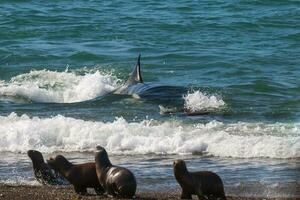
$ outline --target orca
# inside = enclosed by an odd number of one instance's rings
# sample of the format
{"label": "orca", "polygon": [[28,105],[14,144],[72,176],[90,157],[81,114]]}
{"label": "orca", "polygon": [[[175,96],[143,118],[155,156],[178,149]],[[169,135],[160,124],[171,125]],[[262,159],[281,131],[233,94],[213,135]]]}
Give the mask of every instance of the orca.
{"label": "orca", "polygon": [[116,89],[112,94],[121,95],[130,95],[136,98],[146,100],[151,102],[158,103],[160,108],[162,105],[163,111],[164,109],[163,113],[167,114],[171,114],[180,112],[190,116],[197,115],[205,115],[210,113],[211,111],[206,109],[198,111],[194,111],[189,109],[184,106],[184,100],[183,96],[187,94],[190,90],[186,87],[180,86],[173,86],[163,85],[155,83],[150,83],[152,82],[146,83],[144,82],[141,73],[141,56],[140,53],[137,59],[137,62],[131,74],[125,83],[125,84]]}
{"label": "orca", "polygon": [[179,86],[171,86],[163,85],[155,83],[144,83],[141,73],[141,55],[139,54],[136,65],[133,70],[127,81],[126,81],[124,85],[115,90],[114,94],[128,95],[132,95],[133,97],[147,99],[164,101],[168,101],[182,100],[183,95],[187,93],[187,88]]}

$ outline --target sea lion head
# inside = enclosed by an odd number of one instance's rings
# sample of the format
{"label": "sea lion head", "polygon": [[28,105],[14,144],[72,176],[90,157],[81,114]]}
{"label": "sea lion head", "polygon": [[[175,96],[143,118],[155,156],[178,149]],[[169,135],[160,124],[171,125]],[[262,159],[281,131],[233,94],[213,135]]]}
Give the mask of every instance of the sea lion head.
{"label": "sea lion head", "polygon": [[42,155],[39,151],[33,150],[29,150],[28,149],[27,154],[34,164],[37,163],[44,163],[44,160]]}
{"label": "sea lion head", "polygon": [[107,153],[104,147],[100,146],[97,146],[96,148],[97,150],[95,156],[95,160],[100,166],[101,167],[107,167],[112,165],[110,161]]}
{"label": "sea lion head", "polygon": [[61,155],[58,155],[54,158],[50,157],[47,161],[47,162],[50,166],[50,167],[56,171],[60,171],[59,172],[63,173],[69,169],[72,165],[65,157]]}
{"label": "sea lion head", "polygon": [[177,172],[182,172],[180,173],[184,172],[188,172],[186,165],[184,161],[185,160],[175,160],[173,163],[174,172],[176,173]]}

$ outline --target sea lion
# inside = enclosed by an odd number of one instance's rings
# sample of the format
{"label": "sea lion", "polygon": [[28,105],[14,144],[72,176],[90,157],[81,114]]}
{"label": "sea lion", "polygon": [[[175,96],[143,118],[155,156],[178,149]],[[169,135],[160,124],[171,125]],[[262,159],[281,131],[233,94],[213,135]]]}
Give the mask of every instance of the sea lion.
{"label": "sea lion", "polygon": [[96,171],[97,173],[98,179],[100,183],[107,193],[109,195],[119,198],[133,198],[135,194],[137,185],[135,177],[133,173],[127,169],[123,167],[120,167],[112,165],[108,157],[108,155],[106,151],[103,147],[99,146],[97,146],[97,150],[95,156]]}
{"label": "sea lion", "polygon": [[199,199],[221,199],[226,200],[223,184],[221,179],[218,175],[214,173],[209,171],[189,172],[187,170],[185,162],[182,160],[176,160],[173,164],[175,178],[182,188],[181,199],[192,199],[192,195],[197,195]]}
{"label": "sea lion", "polygon": [[47,162],[51,167],[57,171],[71,183],[74,187],[75,193],[83,195],[87,193],[87,188],[94,188],[94,189],[97,194],[101,194],[105,193],[103,188],[100,184],[98,180],[95,167],[95,163],[89,162],[91,163],[77,164],[73,164],[67,160],[64,156],[60,155],[58,155],[54,158],[50,158]]}
{"label": "sea lion", "polygon": [[27,154],[32,161],[35,178],[37,179],[37,181],[44,185],[67,185],[68,183],[60,176],[56,173],[54,173],[50,166],[47,163],[46,164],[42,155],[39,151],[33,150],[29,150],[28,149]]}

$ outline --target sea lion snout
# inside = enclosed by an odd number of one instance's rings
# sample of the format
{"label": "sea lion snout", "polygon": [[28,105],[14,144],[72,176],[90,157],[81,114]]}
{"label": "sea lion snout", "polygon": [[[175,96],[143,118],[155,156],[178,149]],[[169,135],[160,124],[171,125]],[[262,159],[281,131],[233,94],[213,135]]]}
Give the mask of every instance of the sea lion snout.
{"label": "sea lion snout", "polygon": [[39,151],[33,150],[28,150],[27,153],[28,157],[32,159],[33,162],[44,162],[43,156],[42,155]]}
{"label": "sea lion snout", "polygon": [[54,158],[52,157],[50,157],[49,160],[54,160]]}
{"label": "sea lion snout", "polygon": [[99,145],[97,146],[96,147],[97,151],[105,151],[105,148]]}
{"label": "sea lion snout", "polygon": [[175,160],[173,163],[173,168],[176,169],[180,170],[185,171],[187,170],[185,162],[182,160]]}
{"label": "sea lion snout", "polygon": [[27,153],[28,156],[31,156],[41,154],[39,151],[33,150],[28,150]]}
{"label": "sea lion snout", "polygon": [[57,170],[59,166],[69,164],[68,160],[63,156],[61,155],[57,155],[55,158],[51,157],[47,160],[47,162],[53,169]]}
{"label": "sea lion snout", "polygon": [[180,164],[185,164],[185,161],[184,161],[180,159],[176,160],[172,163],[175,165]]}
{"label": "sea lion snout", "polygon": [[45,161],[49,164],[49,165],[55,161],[55,158],[51,157]]}
{"label": "sea lion snout", "polygon": [[173,166],[175,166],[181,163],[181,162],[185,162],[182,160],[176,160],[173,162]]}
{"label": "sea lion snout", "polygon": [[34,153],[34,150],[29,150],[28,149],[27,154],[31,159]]}
{"label": "sea lion snout", "polygon": [[27,153],[28,155],[33,153],[35,150],[28,150]]}
{"label": "sea lion snout", "polygon": [[49,160],[54,161],[63,162],[68,160],[64,157],[65,156],[59,155],[55,156],[54,158],[52,157],[49,158]]}

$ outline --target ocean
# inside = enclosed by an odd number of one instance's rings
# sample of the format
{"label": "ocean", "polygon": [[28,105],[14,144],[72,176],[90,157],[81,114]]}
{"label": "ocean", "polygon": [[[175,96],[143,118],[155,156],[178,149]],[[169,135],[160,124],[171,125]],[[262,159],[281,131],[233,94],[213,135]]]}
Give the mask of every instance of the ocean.
{"label": "ocean", "polygon": [[[93,161],[95,146],[100,145],[106,148],[113,163],[126,167],[133,171],[138,181],[138,191],[180,190],[173,175],[172,162],[177,159],[185,159],[189,171],[206,170],[217,172],[223,180],[226,194],[236,196],[289,197],[300,197],[300,23],[300,9],[298,1],[274,1],[266,0],[244,1],[240,0],[218,1],[118,1],[56,0],[47,2],[39,0],[0,0],[0,183],[16,185],[20,184],[39,185],[33,174],[31,162],[26,154],[27,150],[34,149],[41,151],[45,158],[59,154],[64,155],[74,163]],[[132,70],[141,52],[141,69],[144,82],[187,88],[186,93],[179,94],[177,99],[148,99],[133,95],[118,95],[111,92],[124,84]],[[196,111],[209,111],[199,115],[186,115],[185,109]]]}

